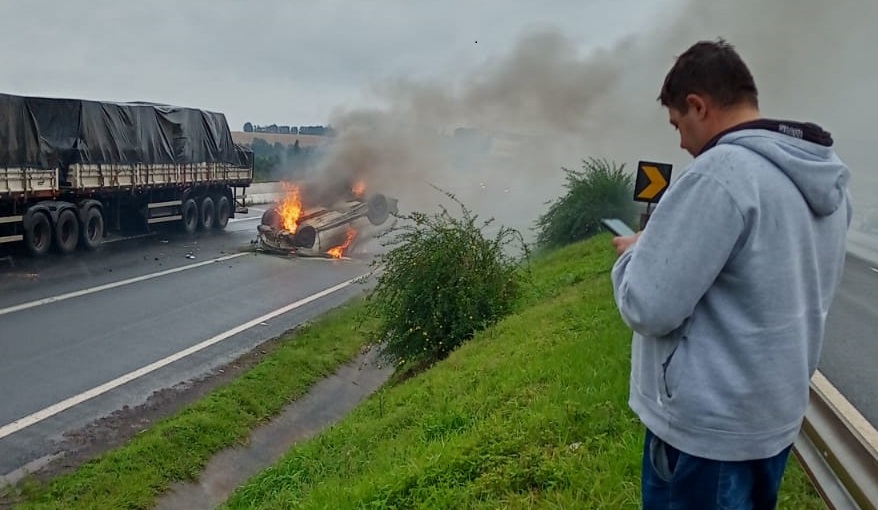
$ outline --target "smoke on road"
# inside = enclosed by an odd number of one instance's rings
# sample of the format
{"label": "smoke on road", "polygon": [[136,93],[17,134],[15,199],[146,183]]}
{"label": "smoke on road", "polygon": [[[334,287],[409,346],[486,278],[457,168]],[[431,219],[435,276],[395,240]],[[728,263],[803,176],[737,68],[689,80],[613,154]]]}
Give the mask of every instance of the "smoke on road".
{"label": "smoke on road", "polygon": [[673,162],[678,174],[688,161],[656,98],[663,78],[676,56],[697,40],[723,37],[736,46],[755,74],[764,115],[817,122],[834,134],[840,154],[852,165],[858,208],[878,205],[871,197],[878,194],[878,170],[867,165],[866,150],[873,139],[869,127],[870,91],[878,89],[878,60],[866,55],[878,40],[868,21],[878,19],[878,3],[852,0],[831,3],[812,0],[712,2],[668,1],[665,24],[587,52],[577,48],[565,34],[548,28],[527,30],[506,54],[494,56],[458,80],[411,81],[404,77],[372,87],[381,107],[337,111],[329,121],[338,133],[318,171],[323,183],[364,179],[372,190],[398,194],[402,210],[428,210],[443,200],[429,182],[458,195],[468,206],[484,216],[495,216],[500,223],[527,231],[546,208],[545,202],[563,194],[561,166],[578,169],[584,157],[607,157],[632,169],[639,158]]}

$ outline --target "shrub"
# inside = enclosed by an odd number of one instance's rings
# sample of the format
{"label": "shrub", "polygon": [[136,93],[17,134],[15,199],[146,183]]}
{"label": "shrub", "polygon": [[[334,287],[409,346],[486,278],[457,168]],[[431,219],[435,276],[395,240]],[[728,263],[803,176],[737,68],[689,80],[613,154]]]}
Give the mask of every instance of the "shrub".
{"label": "shrub", "polygon": [[633,185],[633,176],[624,171],[624,164],[618,166],[605,160],[591,158],[587,161],[583,159],[583,171],[575,171],[561,167],[566,174],[566,184],[567,194],[552,203],[546,213],[540,216],[536,223],[537,231],[537,246],[543,249],[556,248],[591,237],[601,231],[600,219],[604,217],[618,217],[630,225],[636,225],[637,208],[632,199]]}
{"label": "shrub", "polygon": [[367,298],[366,312],[379,321],[377,338],[384,339],[383,356],[391,362],[417,369],[442,359],[478,331],[492,324],[511,311],[520,293],[525,265],[509,248],[517,240],[523,252],[524,262],[528,262],[528,249],[519,231],[502,226],[492,237],[483,232],[494,220],[489,220],[477,226],[477,218],[452,194],[444,193],[462,207],[462,218],[453,217],[443,206],[437,214],[430,215],[418,212],[399,216],[403,224],[384,235],[397,234],[383,245],[390,248],[373,262],[373,266],[380,268],[376,286]]}

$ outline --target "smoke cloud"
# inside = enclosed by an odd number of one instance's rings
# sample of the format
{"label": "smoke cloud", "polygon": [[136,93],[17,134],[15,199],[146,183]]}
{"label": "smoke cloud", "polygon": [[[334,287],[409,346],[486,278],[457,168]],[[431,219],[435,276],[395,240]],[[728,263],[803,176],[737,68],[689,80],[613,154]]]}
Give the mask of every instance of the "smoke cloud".
{"label": "smoke cloud", "polygon": [[711,2],[687,1],[672,2],[655,29],[641,31],[604,47],[584,52],[562,33],[547,27],[528,29],[507,54],[492,57],[461,80],[410,81],[403,77],[372,86],[380,108],[336,111],[329,122],[338,132],[315,176],[324,189],[343,187],[356,180],[365,181],[369,191],[398,195],[402,211],[429,210],[444,200],[429,183],[456,194],[471,210],[528,233],[537,217],[547,209],[546,202],[564,194],[562,167],[580,169],[582,158],[605,157],[632,169],[640,158],[674,162],[676,178],[689,161],[656,98],[663,79],[675,57],[697,40],[724,38],[736,46],[756,77],[763,115],[815,122],[832,132],[841,155],[852,167],[857,210],[878,205],[878,171],[867,163],[873,90],[878,90],[878,60],[868,54],[878,40],[869,23],[878,18],[878,3],[862,0],[839,0],[833,3],[811,0]]}

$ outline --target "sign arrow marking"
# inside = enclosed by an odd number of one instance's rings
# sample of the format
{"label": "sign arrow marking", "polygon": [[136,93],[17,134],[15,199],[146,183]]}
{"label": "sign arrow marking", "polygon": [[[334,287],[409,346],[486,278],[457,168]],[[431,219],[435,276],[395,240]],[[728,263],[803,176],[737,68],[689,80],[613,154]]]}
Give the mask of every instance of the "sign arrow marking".
{"label": "sign arrow marking", "polygon": [[650,184],[642,190],[638,197],[649,200],[653,198],[667,186],[667,182],[657,167],[653,166],[643,166],[643,171],[650,180]]}

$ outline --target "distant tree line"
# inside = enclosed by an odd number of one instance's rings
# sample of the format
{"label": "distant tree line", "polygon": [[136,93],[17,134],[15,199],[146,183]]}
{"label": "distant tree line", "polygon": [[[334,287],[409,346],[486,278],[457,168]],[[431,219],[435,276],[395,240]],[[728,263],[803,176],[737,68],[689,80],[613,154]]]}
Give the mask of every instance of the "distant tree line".
{"label": "distant tree line", "polygon": [[298,139],[293,144],[271,143],[261,138],[254,138],[249,147],[254,151],[254,177],[255,181],[294,180],[303,178],[317,163],[322,153],[319,146],[301,146]]}
{"label": "distant tree line", "polygon": [[331,127],[322,125],[304,126],[299,126],[279,125],[273,124],[265,126],[255,125],[247,121],[243,127],[244,132],[251,133],[255,132],[260,133],[283,134],[298,134],[305,135],[331,136],[336,133]]}

